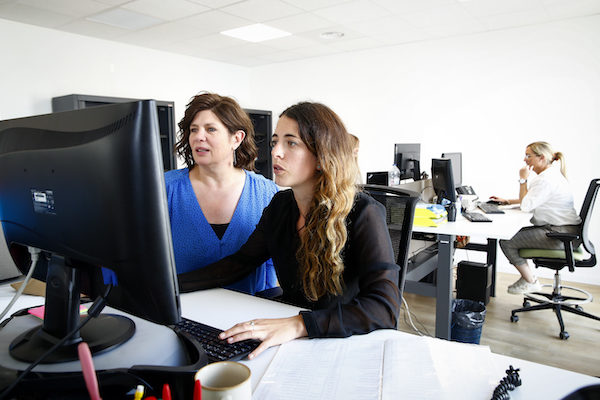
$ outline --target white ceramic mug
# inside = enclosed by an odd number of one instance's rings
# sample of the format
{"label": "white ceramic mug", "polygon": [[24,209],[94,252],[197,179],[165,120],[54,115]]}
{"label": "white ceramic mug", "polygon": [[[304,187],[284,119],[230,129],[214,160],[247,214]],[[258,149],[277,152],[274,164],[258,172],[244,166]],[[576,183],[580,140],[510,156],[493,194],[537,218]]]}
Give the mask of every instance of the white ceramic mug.
{"label": "white ceramic mug", "polygon": [[210,363],[199,370],[195,375],[195,380],[199,380],[202,388],[202,400],[251,400],[252,395],[251,390],[251,370],[245,365],[240,363],[229,361]]}

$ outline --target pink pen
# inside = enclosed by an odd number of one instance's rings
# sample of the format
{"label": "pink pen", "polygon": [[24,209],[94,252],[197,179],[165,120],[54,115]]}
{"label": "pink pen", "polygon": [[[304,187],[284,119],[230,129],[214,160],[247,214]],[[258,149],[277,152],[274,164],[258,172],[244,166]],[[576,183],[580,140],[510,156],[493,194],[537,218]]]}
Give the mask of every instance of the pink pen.
{"label": "pink pen", "polygon": [[99,393],[99,389],[97,377],[95,369],[93,363],[91,352],[87,343],[82,341],[78,346],[78,354],[87,388],[88,392],[90,396],[91,400],[102,400]]}

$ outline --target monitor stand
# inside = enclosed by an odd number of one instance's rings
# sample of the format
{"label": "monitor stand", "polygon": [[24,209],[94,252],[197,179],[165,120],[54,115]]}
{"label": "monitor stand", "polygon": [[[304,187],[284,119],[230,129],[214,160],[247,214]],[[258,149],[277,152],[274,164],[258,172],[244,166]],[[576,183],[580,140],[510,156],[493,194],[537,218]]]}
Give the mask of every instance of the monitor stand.
{"label": "monitor stand", "polygon": [[[31,363],[37,360],[76,328],[85,317],[80,315],[80,296],[81,278],[79,269],[68,265],[64,257],[53,254],[49,262],[48,272],[46,282],[46,297],[44,317],[42,325],[27,331],[16,337],[10,345],[9,352],[12,357],[20,361]],[[81,330],[74,334],[41,362],[47,364],[78,360],[77,345],[84,340],[89,346],[92,354],[108,351],[130,339],[135,331],[135,324],[131,319],[118,315],[103,314],[91,319]]]}

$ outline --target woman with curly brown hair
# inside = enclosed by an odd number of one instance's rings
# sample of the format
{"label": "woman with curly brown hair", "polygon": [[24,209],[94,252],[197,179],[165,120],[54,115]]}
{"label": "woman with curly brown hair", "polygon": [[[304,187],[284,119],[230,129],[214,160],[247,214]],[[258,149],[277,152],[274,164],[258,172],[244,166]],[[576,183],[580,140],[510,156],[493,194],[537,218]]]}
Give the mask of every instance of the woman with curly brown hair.
{"label": "woman with curly brown hair", "polygon": [[252,338],[261,340],[262,344],[248,356],[253,358],[269,347],[301,337],[345,337],[384,328],[395,329],[400,308],[400,293],[398,285],[399,269],[395,262],[387,227],[385,209],[381,204],[358,190],[356,184],[357,164],[354,157],[352,141],[341,120],[332,110],[322,104],[303,102],[286,109],[280,117],[272,139],[272,155],[275,180],[278,185],[291,188],[275,195],[250,239],[237,253],[201,270],[184,275],[185,280],[179,287],[185,291],[221,286],[250,272],[266,259],[272,257],[283,294],[282,300],[311,310],[289,318],[256,320],[241,323],[222,333],[221,338],[233,342]]}

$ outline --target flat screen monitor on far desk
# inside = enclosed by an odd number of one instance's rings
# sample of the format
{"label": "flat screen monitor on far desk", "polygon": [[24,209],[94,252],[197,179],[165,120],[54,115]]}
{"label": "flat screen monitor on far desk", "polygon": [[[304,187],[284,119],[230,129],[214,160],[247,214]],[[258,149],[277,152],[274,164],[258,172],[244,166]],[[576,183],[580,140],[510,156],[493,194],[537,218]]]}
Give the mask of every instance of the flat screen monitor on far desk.
{"label": "flat screen monitor on far desk", "polygon": [[[11,346],[10,356],[25,362],[33,362],[80,324],[80,292],[89,294],[92,299],[106,292],[105,282],[115,282],[107,300],[110,306],[159,324],[174,324],[180,321],[180,306],[165,188],[156,103],[149,100],[63,112],[0,122],[0,218],[8,247],[16,264],[23,274],[27,274],[32,257],[27,248],[41,250],[38,267],[47,270],[46,300],[43,324],[30,332],[17,337]],[[90,344],[92,353],[109,351],[130,338],[135,333],[135,325],[127,317],[107,315],[90,320],[80,333],[82,339]],[[45,364],[77,359],[78,338],[74,336],[46,359]]]}
{"label": "flat screen monitor on far desk", "polygon": [[413,143],[411,144],[395,144],[394,155],[394,162],[400,171],[400,180],[413,179],[416,181],[421,179],[420,162],[420,143]]}

